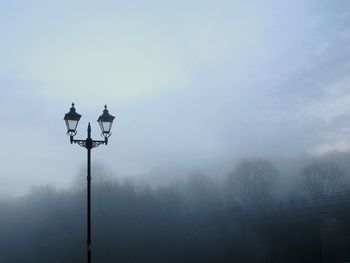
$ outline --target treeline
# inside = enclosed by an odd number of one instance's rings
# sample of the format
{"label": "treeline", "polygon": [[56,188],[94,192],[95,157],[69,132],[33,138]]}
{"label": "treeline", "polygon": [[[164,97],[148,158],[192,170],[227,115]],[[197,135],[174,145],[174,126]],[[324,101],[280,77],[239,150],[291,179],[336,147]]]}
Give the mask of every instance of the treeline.
{"label": "treeline", "polygon": [[[294,177],[287,180],[292,187],[287,191],[283,187],[284,176],[275,164],[265,159],[247,159],[240,161],[223,180],[214,180],[213,177],[197,174],[191,176],[186,180],[169,186],[155,187],[130,181],[121,181],[113,179],[93,180],[92,204],[93,234],[93,260],[100,263],[119,262],[259,262],[264,253],[264,240],[242,222],[233,220],[232,213],[249,208],[260,209],[285,199],[305,197],[315,199],[324,198],[340,191],[348,191],[346,170],[330,158],[317,158],[307,162]],[[47,186],[38,188],[25,197],[1,202],[0,233],[0,263],[34,262],[38,263],[45,262],[85,262],[86,229],[85,221],[86,215],[86,189],[77,187],[63,191],[59,191]]]}

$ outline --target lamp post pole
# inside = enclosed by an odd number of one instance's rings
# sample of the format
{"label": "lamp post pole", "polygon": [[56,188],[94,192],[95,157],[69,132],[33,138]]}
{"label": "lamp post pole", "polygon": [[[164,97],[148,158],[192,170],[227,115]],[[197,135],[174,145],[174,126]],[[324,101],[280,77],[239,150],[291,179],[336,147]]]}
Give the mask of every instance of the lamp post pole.
{"label": "lamp post pole", "polygon": [[92,146],[91,131],[91,127],[89,122],[88,127],[88,131],[87,129],[88,136],[86,140],[87,156],[87,263],[91,263],[91,152]]}
{"label": "lamp post pole", "polygon": [[87,130],[87,136],[86,140],[75,140],[74,137],[77,134],[76,129],[81,116],[80,114],[76,113],[73,103],[69,113],[65,115],[64,119],[66,123],[68,131],[67,132],[70,136],[70,140],[71,144],[75,143],[87,149],[87,263],[91,263],[91,251],[92,253],[91,244],[91,150],[96,147],[102,144],[108,145],[108,138],[111,134],[110,132],[112,125],[113,121],[115,117],[109,114],[106,105],[102,115],[99,117],[98,121],[100,125],[104,139],[105,140],[93,140],[91,137],[91,126],[89,122]]}

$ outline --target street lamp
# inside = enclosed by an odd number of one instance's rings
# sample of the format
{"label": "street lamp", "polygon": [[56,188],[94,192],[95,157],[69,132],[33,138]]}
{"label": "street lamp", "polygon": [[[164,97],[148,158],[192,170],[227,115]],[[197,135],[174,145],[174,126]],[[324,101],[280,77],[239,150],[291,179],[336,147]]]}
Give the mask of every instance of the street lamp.
{"label": "street lamp", "polygon": [[64,119],[66,123],[67,129],[67,133],[70,137],[70,142],[75,143],[87,149],[87,262],[91,263],[91,149],[97,147],[102,144],[108,144],[108,139],[111,135],[111,128],[115,117],[109,114],[106,104],[102,115],[98,118],[98,122],[100,126],[104,140],[93,140],[91,137],[91,126],[89,122],[87,132],[87,138],[84,140],[77,140],[73,138],[77,133],[76,129],[79,121],[82,116],[76,112],[74,103],[72,103],[72,106],[67,114],[65,114]]}

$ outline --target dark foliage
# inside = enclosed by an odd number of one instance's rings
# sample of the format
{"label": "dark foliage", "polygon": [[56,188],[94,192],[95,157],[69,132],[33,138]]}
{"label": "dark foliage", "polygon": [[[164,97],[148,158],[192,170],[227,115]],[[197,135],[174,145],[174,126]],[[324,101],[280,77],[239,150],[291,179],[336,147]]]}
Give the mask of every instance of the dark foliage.
{"label": "dark foliage", "polygon": [[[200,174],[193,175],[185,182],[175,185],[155,188],[130,182],[121,183],[114,180],[93,181],[92,203],[93,237],[93,262],[106,263],[123,262],[319,262],[324,258],[348,259],[347,249],[350,243],[346,236],[350,236],[349,215],[340,204],[327,214],[327,207],[314,207],[311,216],[304,216],[300,204],[293,202],[279,206],[271,192],[276,188],[277,169],[269,162],[264,160],[245,160],[240,163],[235,171],[223,182],[226,187]],[[26,197],[1,202],[0,233],[0,263],[34,262],[39,263],[85,262],[85,239],[86,193],[84,187],[63,191],[59,191],[49,187],[42,187],[34,190]],[[331,171],[339,171],[337,167],[332,167]],[[306,168],[302,171],[308,171],[312,168]],[[233,199],[227,197],[233,195]]]}

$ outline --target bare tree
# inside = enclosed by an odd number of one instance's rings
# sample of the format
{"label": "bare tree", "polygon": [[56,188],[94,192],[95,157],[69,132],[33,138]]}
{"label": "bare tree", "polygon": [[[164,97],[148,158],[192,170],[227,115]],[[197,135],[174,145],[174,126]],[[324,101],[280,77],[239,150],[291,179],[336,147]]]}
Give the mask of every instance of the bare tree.
{"label": "bare tree", "polygon": [[236,200],[240,205],[244,207],[248,207],[261,208],[272,203],[272,194],[273,190],[276,186],[276,182],[278,174],[277,170],[274,166],[269,160],[259,159],[245,159],[240,161],[236,168],[234,172],[229,175],[228,179],[230,191],[234,200]]}
{"label": "bare tree", "polygon": [[337,165],[331,162],[327,161],[317,161],[307,166],[302,170],[301,177],[301,187],[304,192],[310,197],[315,200],[328,197],[340,191],[342,187],[343,183],[343,179],[344,173]]}

